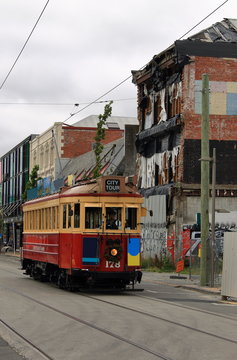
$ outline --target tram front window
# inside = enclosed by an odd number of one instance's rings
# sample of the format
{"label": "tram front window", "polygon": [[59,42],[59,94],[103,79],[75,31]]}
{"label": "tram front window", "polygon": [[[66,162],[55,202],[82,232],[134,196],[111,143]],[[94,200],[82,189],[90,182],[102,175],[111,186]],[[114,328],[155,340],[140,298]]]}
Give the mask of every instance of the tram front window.
{"label": "tram front window", "polygon": [[121,218],[122,208],[118,207],[107,207],[106,210],[106,229],[119,229],[119,231],[122,227]]}
{"label": "tram front window", "polygon": [[85,210],[85,228],[90,229],[96,229],[101,228],[102,220],[102,209],[97,207],[86,207]]}
{"label": "tram front window", "polygon": [[137,229],[137,208],[132,208],[132,207],[130,208],[126,208],[125,219],[125,228],[128,229],[134,230]]}

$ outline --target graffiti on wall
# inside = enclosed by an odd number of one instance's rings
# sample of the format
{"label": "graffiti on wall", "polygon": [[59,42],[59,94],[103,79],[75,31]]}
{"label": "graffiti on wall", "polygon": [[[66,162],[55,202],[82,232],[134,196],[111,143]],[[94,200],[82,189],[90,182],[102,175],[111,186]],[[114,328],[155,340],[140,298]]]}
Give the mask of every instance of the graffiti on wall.
{"label": "graffiti on wall", "polygon": [[167,249],[166,244],[166,195],[154,195],[144,199],[144,205],[147,209],[147,216],[143,218],[142,233],[142,252],[144,257],[153,257],[158,256],[158,258],[165,254]]}
{"label": "graffiti on wall", "polygon": [[143,225],[142,230],[142,241],[143,253],[147,256],[152,257],[156,255],[159,257],[166,254],[166,231],[165,224],[163,223],[148,223]]}

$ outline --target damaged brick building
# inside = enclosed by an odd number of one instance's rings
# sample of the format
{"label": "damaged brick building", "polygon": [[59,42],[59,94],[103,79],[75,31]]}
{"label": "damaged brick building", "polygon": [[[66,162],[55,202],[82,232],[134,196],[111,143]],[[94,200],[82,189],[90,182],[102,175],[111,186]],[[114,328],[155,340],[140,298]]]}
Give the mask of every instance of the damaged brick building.
{"label": "damaged brick building", "polygon": [[[144,224],[144,254],[150,256],[159,255],[166,251],[167,237],[173,235],[178,244],[182,241],[182,232],[184,225],[192,225],[196,223],[197,214],[200,213],[200,192],[201,168],[199,160],[201,156],[202,88],[202,74],[208,74],[210,89],[210,129],[209,133],[210,145],[210,155],[215,147],[217,155],[216,192],[216,208],[225,209],[231,212],[237,210],[237,172],[235,168],[237,161],[237,19],[225,19],[185,40],[178,40],[166,50],[154,56],[144,69],[132,72],[133,76],[133,83],[137,85],[138,97],[138,118],[140,126],[136,142],[138,157],[138,182],[140,190],[144,195],[147,208],[151,210]],[[235,224],[228,225],[237,227],[237,219]]]}

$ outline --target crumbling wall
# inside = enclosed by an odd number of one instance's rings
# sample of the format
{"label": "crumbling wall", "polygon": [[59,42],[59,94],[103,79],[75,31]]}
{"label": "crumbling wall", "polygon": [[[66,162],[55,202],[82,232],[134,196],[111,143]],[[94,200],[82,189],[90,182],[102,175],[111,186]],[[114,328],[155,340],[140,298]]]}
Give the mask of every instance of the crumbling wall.
{"label": "crumbling wall", "polygon": [[179,160],[178,159],[180,151],[180,146],[176,146],[172,150],[168,150],[161,153],[155,153],[152,157],[148,158],[141,156],[140,159],[139,173],[138,176],[141,180],[140,183],[140,187],[146,189],[154,186],[167,184],[172,183],[176,181],[178,176],[178,164]]}

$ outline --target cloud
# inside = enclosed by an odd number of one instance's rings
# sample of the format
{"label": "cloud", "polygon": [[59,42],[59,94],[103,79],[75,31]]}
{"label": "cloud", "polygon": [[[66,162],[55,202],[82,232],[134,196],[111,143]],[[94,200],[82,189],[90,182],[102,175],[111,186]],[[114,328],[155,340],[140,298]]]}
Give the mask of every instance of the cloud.
{"label": "cloud", "polygon": [[[128,0],[124,1],[112,0],[91,1],[73,0],[56,0],[49,3],[30,40],[10,76],[0,93],[0,123],[1,128],[0,157],[30,134],[44,131],[56,121],[63,121],[71,114],[72,106],[1,105],[2,102],[23,102],[82,103],[94,100],[130,75],[132,69],[139,69],[149,61],[153,56],[166,48],[217,7],[216,0],[193,2],[186,0],[167,0],[163,2],[156,0]],[[1,49],[0,82],[4,79],[36,21],[47,0],[9,0],[0,2],[0,45]],[[130,80],[105,97],[109,99],[135,98],[134,100],[115,102],[113,106],[113,115],[136,116],[136,88]],[[229,2],[191,33],[194,33],[225,17],[231,17],[237,9],[237,4]],[[103,111],[104,104],[95,104],[71,119],[70,124],[91,114],[97,114]]]}

